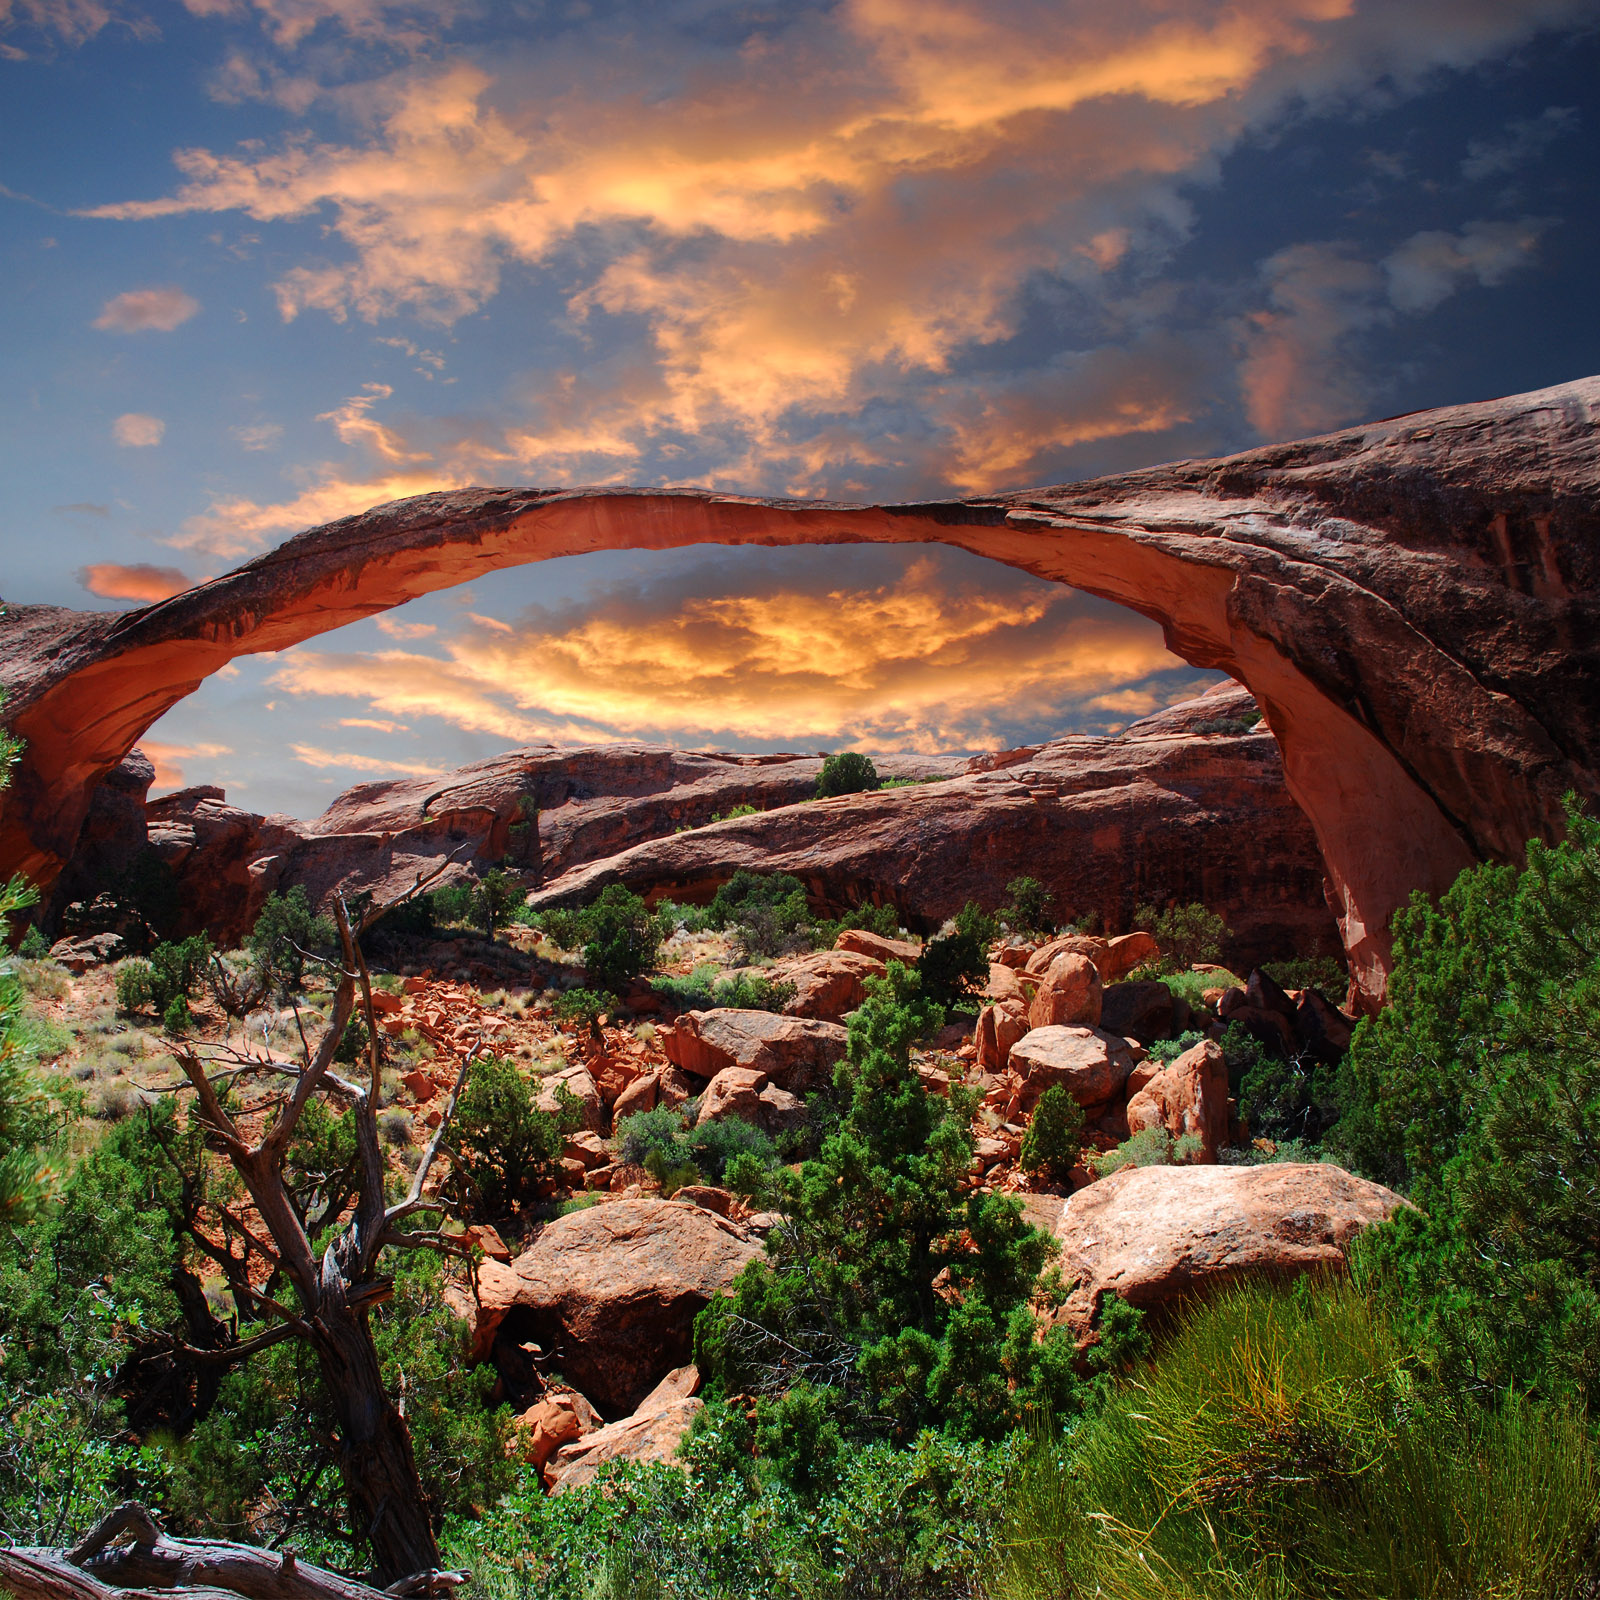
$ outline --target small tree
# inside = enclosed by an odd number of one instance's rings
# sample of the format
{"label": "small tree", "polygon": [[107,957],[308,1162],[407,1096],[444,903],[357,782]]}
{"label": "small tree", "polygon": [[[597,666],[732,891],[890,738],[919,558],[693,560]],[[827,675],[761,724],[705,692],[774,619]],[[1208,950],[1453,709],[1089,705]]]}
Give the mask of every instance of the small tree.
{"label": "small tree", "polygon": [[880,780],[874,764],[868,757],[856,752],[844,752],[825,757],[817,782],[815,797],[819,799],[877,790]]}
{"label": "small tree", "polygon": [[986,984],[989,975],[988,948],[997,933],[995,919],[982,911],[975,903],[968,901],[956,918],[950,932],[930,940],[924,949],[918,965],[921,989],[926,996],[947,1009],[956,1005]]}
{"label": "small tree", "polygon": [[672,929],[665,915],[651,912],[642,898],[618,883],[608,886],[584,914],[584,963],[590,979],[614,991],[656,964],[661,945]]}
{"label": "small tree", "polygon": [[1214,964],[1220,962],[1224,945],[1233,935],[1222,916],[1210,912],[1202,902],[1193,902],[1161,911],[1147,904],[1135,910],[1135,924],[1154,935],[1162,953],[1162,970],[1169,973],[1188,971],[1196,963]]}
{"label": "small tree", "polygon": [[486,937],[492,940],[498,928],[506,923],[509,913],[523,900],[523,892],[519,884],[503,870],[496,868],[484,875],[473,888],[471,899],[471,914],[484,930]]}
{"label": "small tree", "polygon": [[299,991],[303,982],[306,962],[311,955],[332,950],[337,938],[333,919],[313,912],[304,887],[296,884],[283,895],[270,893],[245,943],[285,997]]}
{"label": "small tree", "polygon": [[550,1115],[537,1109],[531,1085],[513,1063],[487,1055],[474,1062],[465,1079],[455,1124],[455,1176],[465,1182],[460,1206],[496,1221],[507,1218],[561,1175],[560,1162],[567,1134],[578,1128],[582,1106],[564,1085],[557,1085],[558,1114]]}
{"label": "small tree", "polygon": [[1061,1084],[1047,1088],[1037,1104],[1021,1145],[1019,1164],[1022,1170],[1051,1183],[1066,1183],[1080,1156],[1084,1123],[1083,1110]]}
{"label": "small tree", "polygon": [[998,916],[1014,932],[1031,936],[1051,931],[1053,925],[1048,918],[1047,909],[1054,899],[1054,894],[1033,876],[1021,875],[1010,880],[1006,887],[1007,900]]}

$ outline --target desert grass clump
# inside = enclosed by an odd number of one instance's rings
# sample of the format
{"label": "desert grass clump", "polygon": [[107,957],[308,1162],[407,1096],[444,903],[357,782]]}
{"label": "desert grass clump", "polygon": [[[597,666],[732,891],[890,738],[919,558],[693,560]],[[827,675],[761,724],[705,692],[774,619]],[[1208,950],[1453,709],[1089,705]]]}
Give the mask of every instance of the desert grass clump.
{"label": "desert grass clump", "polygon": [[1490,1600],[1537,1600],[1590,1593],[1600,1522],[1600,1458],[1579,1416],[1561,1403],[1505,1394],[1485,1406],[1435,1388],[1376,1302],[1348,1281],[1307,1279],[1290,1290],[1260,1284],[1237,1288],[1191,1314],[1157,1357],[1065,1440],[1043,1435],[1009,1487],[1010,1516],[990,1575],[993,1600],[1213,1600]]}

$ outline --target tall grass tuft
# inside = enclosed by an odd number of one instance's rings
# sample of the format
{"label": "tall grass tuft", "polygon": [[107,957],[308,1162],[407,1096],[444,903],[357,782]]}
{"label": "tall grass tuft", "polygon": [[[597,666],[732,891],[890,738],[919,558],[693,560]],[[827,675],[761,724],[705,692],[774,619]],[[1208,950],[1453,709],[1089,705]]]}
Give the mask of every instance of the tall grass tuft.
{"label": "tall grass tuft", "polygon": [[1305,1280],[1291,1290],[1244,1286],[1193,1312],[1152,1364],[1063,1440],[1041,1436],[1011,1485],[1009,1522],[998,1546],[990,1587],[995,1600],[1501,1600],[1578,1600],[1597,1592],[1596,1531],[1600,1526],[1600,1458],[1580,1418],[1555,1403],[1506,1395],[1494,1408],[1461,1410],[1437,1396],[1375,1304],[1347,1282]]}

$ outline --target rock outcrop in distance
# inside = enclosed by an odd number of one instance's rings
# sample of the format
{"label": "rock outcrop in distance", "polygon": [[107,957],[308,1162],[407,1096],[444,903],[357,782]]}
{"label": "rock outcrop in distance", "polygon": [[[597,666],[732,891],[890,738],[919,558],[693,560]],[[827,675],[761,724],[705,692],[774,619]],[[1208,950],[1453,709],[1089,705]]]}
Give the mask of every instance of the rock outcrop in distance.
{"label": "rock outcrop in distance", "polygon": [[1530,836],[1559,836],[1564,793],[1600,797],[1600,378],[1588,378],[1512,398],[1436,409],[1214,460],[1178,462],[1088,482],[950,502],[873,506],[754,499],[701,490],[469,488],[399,501],[303,534],[234,571],[155,605],[116,615],[14,606],[0,624],[0,682],[10,694],[6,717],[29,747],[0,823],[0,875],[19,869],[48,889],[75,848],[95,787],[161,714],[237,655],[283,649],[319,633],[504,567],[605,548],[674,548],[693,543],[945,542],[1125,604],[1163,624],[1170,648],[1194,664],[1223,670],[1252,689],[1283,751],[1288,789],[1312,821],[1325,860],[1354,977],[1371,1002],[1385,989],[1391,916],[1415,888],[1438,892],[1475,859],[1517,859]]}
{"label": "rock outcrop in distance", "polygon": [[[971,760],[885,756],[882,775],[943,780],[818,802],[811,799],[821,758],[679,752],[638,745],[516,751],[435,778],[356,785],[310,823],[233,808],[219,788],[198,786],[149,803],[148,841],[177,878],[180,936],[206,929],[223,945],[236,944],[253,925],[267,894],[301,884],[318,904],[334,890],[393,898],[453,854],[465,866],[501,861],[548,879],[535,904],[583,903],[614,881],[655,897],[704,902],[739,867],[798,875],[820,911],[838,915],[860,903],[894,904],[907,926],[930,932],[971,898],[990,909],[1002,903],[1009,879],[1026,872],[1052,888],[1061,919],[1095,910],[1112,932],[1130,925],[1136,905],[1203,900],[1226,919],[1236,935],[1226,955],[1242,968],[1288,954],[1338,949],[1338,929],[1324,896],[1321,860],[1310,825],[1286,792],[1278,750],[1246,690],[1224,683],[1203,697],[1145,718],[1114,738],[1078,737]],[[87,848],[62,873],[55,905],[88,897],[147,843],[125,815],[137,779],[149,784],[150,765],[136,754],[112,773],[91,806]],[[710,817],[753,803],[759,813],[712,823]]]}

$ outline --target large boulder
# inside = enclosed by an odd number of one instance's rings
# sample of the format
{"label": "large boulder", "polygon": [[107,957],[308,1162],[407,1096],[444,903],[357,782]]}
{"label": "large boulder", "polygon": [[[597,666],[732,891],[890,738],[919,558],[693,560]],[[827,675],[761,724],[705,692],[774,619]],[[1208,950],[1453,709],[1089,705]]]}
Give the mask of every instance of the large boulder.
{"label": "large boulder", "polygon": [[594,1133],[603,1134],[608,1131],[606,1110],[594,1077],[582,1063],[574,1063],[543,1079],[536,1100],[536,1108],[549,1115],[557,1115],[562,1107],[558,1089],[564,1089],[578,1101],[581,1114],[581,1127]]}
{"label": "large boulder", "polygon": [[896,939],[859,929],[845,929],[836,938],[834,949],[866,955],[885,963],[896,960],[909,967],[915,966],[920,959],[921,947],[910,941]]}
{"label": "large boulder", "polygon": [[750,1232],[705,1208],[657,1199],[608,1201],[555,1219],[509,1268],[481,1267],[474,1345],[479,1356],[487,1354],[497,1335],[539,1345],[545,1360],[611,1418],[628,1415],[667,1373],[689,1361],[694,1315],[761,1251]]}
{"label": "large boulder", "polygon": [[731,1067],[760,1073],[785,1090],[804,1092],[831,1082],[834,1067],[847,1051],[848,1031],[836,1022],[757,1011],[719,1008],[686,1013],[670,1028],[661,1029],[658,1035],[669,1062],[700,1078],[711,1078]]}
{"label": "large boulder", "polygon": [[1043,974],[1029,1005],[1029,1023],[1035,1028],[1057,1025],[1098,1027],[1102,1019],[1102,980],[1094,964],[1085,954],[1069,951],[1058,955]]}
{"label": "large boulder", "polygon": [[776,981],[793,982],[796,987],[795,995],[785,1008],[787,1014],[795,1017],[816,1018],[840,1023],[866,999],[866,979],[885,975],[887,963],[875,957],[848,950],[817,951],[777,964],[767,974]]}
{"label": "large boulder", "polygon": [[1176,1139],[1194,1136],[1202,1142],[1198,1159],[1211,1164],[1227,1140],[1229,1128],[1229,1088],[1227,1067],[1221,1045],[1208,1039],[1196,1045],[1154,1075],[1130,1096],[1125,1110],[1129,1134],[1152,1128],[1164,1128]]}
{"label": "large boulder", "polygon": [[1201,1166],[1127,1168],[1075,1192],[1065,1204],[1057,1227],[1062,1278],[1076,1284],[1061,1314],[1081,1342],[1092,1340],[1103,1296],[1114,1292],[1142,1310],[1154,1311],[1251,1276],[1283,1278],[1318,1269],[1343,1270],[1347,1245],[1364,1229],[1388,1218],[1404,1201],[1388,1189],[1327,1164],[1282,1164],[1249,1167]]}
{"label": "large boulder", "polygon": [[1059,1083],[1080,1106],[1100,1106],[1119,1096],[1137,1060],[1126,1039],[1101,1029],[1075,1026],[1051,1026],[1033,1029],[1010,1048],[1009,1065],[1022,1078],[1020,1104],[1024,1111],[1031,1110],[1046,1089]]}
{"label": "large boulder", "polygon": [[1149,1045],[1170,1034],[1174,1026],[1175,1012],[1173,995],[1164,983],[1156,980],[1110,983],[1103,992],[1100,1024],[1110,1031],[1136,1039],[1142,1044]]}
{"label": "large boulder", "polygon": [[1019,997],[982,1008],[975,1031],[975,1040],[978,1068],[984,1072],[997,1074],[1008,1067],[1011,1050],[1030,1030],[1026,1007]]}

